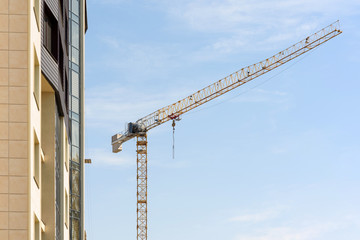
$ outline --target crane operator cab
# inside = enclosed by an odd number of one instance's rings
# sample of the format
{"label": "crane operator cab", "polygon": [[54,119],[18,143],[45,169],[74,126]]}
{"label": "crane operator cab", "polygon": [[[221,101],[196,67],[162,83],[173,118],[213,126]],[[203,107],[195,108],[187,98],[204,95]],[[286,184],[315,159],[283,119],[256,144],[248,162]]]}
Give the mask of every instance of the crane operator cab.
{"label": "crane operator cab", "polygon": [[146,132],[146,130],[143,124],[138,123],[134,123],[130,122],[129,124],[128,122],[127,128],[125,132],[116,134],[112,136],[112,152],[115,153],[122,151],[122,144],[127,141],[133,138],[137,135],[141,135],[141,134]]}

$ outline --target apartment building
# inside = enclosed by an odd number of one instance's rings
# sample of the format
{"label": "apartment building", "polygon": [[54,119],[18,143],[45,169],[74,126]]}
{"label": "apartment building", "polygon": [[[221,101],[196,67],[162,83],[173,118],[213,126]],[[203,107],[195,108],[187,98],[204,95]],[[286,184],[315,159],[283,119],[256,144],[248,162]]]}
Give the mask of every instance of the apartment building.
{"label": "apartment building", "polygon": [[0,240],[58,240],[62,239],[81,240],[85,239],[84,222],[84,38],[87,27],[85,0],[0,0]]}

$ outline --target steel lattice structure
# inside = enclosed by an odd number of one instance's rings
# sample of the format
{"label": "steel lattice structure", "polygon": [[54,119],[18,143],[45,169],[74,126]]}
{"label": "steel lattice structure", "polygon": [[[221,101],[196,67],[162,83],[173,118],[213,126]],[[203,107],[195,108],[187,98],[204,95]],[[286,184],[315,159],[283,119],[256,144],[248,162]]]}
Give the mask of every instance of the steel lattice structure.
{"label": "steel lattice structure", "polygon": [[142,133],[137,136],[137,240],[147,240],[147,137],[146,133]]}
{"label": "steel lattice structure", "polygon": [[299,42],[280,52],[262,61],[244,68],[190,95],[185,98],[158,110],[138,120],[134,123],[129,123],[128,128],[122,133],[114,135],[112,139],[113,152],[117,153],[122,150],[122,144],[132,138],[137,137],[137,240],[147,240],[147,137],[146,133],[151,129],[164,123],[170,120],[177,120],[183,114],[244,84],[288,62],[317,47],[342,33],[340,29],[339,21],[336,22],[307,37]]}

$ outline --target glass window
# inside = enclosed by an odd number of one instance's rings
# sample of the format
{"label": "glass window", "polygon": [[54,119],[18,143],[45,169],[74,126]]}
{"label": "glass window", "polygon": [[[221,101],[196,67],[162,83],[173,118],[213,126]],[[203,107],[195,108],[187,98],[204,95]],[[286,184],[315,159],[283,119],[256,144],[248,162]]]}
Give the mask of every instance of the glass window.
{"label": "glass window", "polygon": [[[80,171],[76,169],[72,169],[71,172],[71,176],[72,198],[73,200],[74,196],[80,196]],[[80,210],[80,206],[79,208],[80,203],[78,202],[74,202],[72,199],[72,204],[71,208],[78,211]]]}
{"label": "glass window", "polygon": [[74,195],[70,198],[72,198],[72,210],[78,211],[82,210],[80,208],[80,197]]}
{"label": "glass window", "polygon": [[72,161],[77,162],[79,162],[79,148],[74,146],[72,146]]}
{"label": "glass window", "polygon": [[76,146],[79,146],[79,123],[76,121],[72,120],[72,144]]}
{"label": "glass window", "polygon": [[77,64],[73,63],[72,62],[71,67],[75,72],[79,72],[79,66]]}
{"label": "glass window", "polygon": [[73,46],[79,49],[79,26],[76,22],[72,21],[71,32],[71,41]]}
{"label": "glass window", "polygon": [[46,48],[57,61],[58,58],[57,52],[58,42],[57,21],[56,19],[48,8],[46,6],[44,13],[44,44]]}
{"label": "glass window", "polygon": [[72,62],[73,62],[79,65],[79,50],[77,50],[77,49],[73,47],[72,50],[71,58]]}
{"label": "glass window", "polygon": [[71,19],[77,22],[79,22],[79,17],[76,15],[72,13],[71,14]]}
{"label": "glass window", "polygon": [[79,1],[77,0],[72,0],[72,9],[71,9],[74,14],[79,15]]}
{"label": "glass window", "polygon": [[79,114],[72,112],[71,113],[71,118],[77,121],[80,121],[80,118]]}
{"label": "glass window", "polygon": [[79,97],[79,74],[77,72],[71,71],[71,94],[76,97]]}
{"label": "glass window", "polygon": [[79,99],[75,97],[72,97],[72,108],[71,110],[76,113],[79,113]]}
{"label": "glass window", "polygon": [[72,239],[70,240],[76,240],[80,239],[80,224],[78,219],[72,219],[71,227],[71,231]]}

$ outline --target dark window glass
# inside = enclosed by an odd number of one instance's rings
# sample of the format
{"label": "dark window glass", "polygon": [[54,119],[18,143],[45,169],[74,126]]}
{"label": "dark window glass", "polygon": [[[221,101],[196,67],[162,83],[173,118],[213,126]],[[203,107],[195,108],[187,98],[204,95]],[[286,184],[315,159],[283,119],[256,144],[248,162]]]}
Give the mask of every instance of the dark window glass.
{"label": "dark window glass", "polygon": [[63,12],[64,4],[63,0],[59,0],[59,6],[60,10],[61,20],[63,17]]}
{"label": "dark window glass", "polygon": [[62,84],[62,89],[64,90],[65,85],[64,72],[64,56],[62,47],[60,45],[59,52],[59,57],[58,61],[59,69],[59,74],[60,80]]}
{"label": "dark window glass", "polygon": [[55,60],[58,60],[58,26],[56,18],[53,15],[46,5],[44,8],[44,44],[47,50],[51,53]]}

